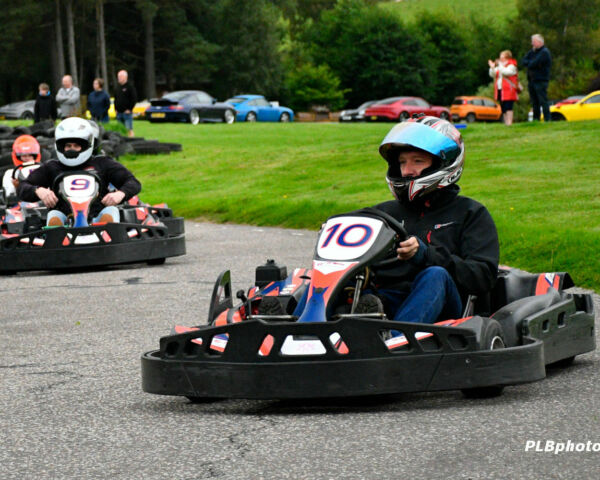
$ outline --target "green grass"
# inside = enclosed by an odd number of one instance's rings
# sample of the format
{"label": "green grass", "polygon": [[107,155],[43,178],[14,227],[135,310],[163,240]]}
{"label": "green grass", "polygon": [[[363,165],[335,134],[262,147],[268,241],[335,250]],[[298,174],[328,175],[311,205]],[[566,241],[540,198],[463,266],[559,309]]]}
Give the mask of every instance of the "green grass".
{"label": "green grass", "polygon": [[[328,216],[391,199],[385,180],[386,165],[377,152],[378,146],[392,124],[244,124],[224,125],[152,124],[138,120],[134,125],[137,136],[183,144],[183,151],[168,155],[125,157],[121,159],[143,183],[142,199],[153,203],[166,201],[177,214],[210,221],[316,229]],[[501,263],[533,271],[570,271],[577,284],[600,292],[600,161],[598,157],[600,121],[586,122],[522,123],[507,127],[501,124],[474,124],[462,131],[466,142],[466,168],[460,183],[463,194],[473,197],[487,206],[496,222],[501,239]]]}
{"label": "green grass", "polygon": [[380,6],[400,16],[406,21],[411,21],[423,11],[430,12],[449,12],[455,16],[460,17],[469,18],[472,16],[480,19],[485,18],[491,21],[499,21],[504,22],[507,18],[515,16],[517,12],[516,0],[506,0],[502,1],[494,0],[455,0],[451,2],[447,0],[403,0],[401,1],[394,1],[382,2]]}

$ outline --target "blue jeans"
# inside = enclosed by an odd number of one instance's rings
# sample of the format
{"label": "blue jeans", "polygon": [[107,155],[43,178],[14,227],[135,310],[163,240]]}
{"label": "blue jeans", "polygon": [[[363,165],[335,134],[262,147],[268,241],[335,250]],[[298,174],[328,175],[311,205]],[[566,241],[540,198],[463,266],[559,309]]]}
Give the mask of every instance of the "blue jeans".
{"label": "blue jeans", "polygon": [[540,120],[540,109],[542,110],[544,117],[544,121],[547,122],[551,121],[551,116],[547,96],[548,81],[536,82],[530,81],[528,87],[529,92],[532,105],[533,115],[533,120]]}
{"label": "blue jeans", "polygon": [[125,125],[125,126],[129,131],[133,130],[133,117],[132,113],[126,113],[118,112],[117,115],[117,120]]}
{"label": "blue jeans", "polygon": [[387,289],[380,289],[376,292],[383,300],[386,310],[394,321],[426,323],[434,323],[439,320],[460,318],[462,314],[462,302],[455,282],[446,270],[441,267],[434,266],[425,268],[416,277],[412,284],[410,293]]}
{"label": "blue jeans", "polygon": [[[103,214],[110,214],[113,218],[113,223],[119,223],[120,219],[118,208],[114,206],[109,206],[104,208],[99,212],[97,216],[93,218],[91,223],[97,223]],[[47,215],[47,226],[52,218],[57,217],[61,220],[62,224],[65,225],[67,221],[67,216],[62,212],[58,210],[50,210]]]}

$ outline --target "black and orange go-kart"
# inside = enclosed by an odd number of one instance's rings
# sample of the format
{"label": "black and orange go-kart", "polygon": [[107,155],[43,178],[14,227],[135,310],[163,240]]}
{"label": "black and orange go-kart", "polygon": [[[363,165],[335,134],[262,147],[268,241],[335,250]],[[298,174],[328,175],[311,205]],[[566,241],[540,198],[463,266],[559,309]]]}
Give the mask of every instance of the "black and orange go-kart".
{"label": "black and orange go-kart", "polygon": [[18,206],[4,211],[4,220],[0,227],[0,274],[11,274],[21,271],[73,269],[131,263],[163,264],[166,258],[185,254],[185,238],[183,217],[174,217],[171,210],[165,205],[150,206],[142,203],[136,198],[119,207],[121,223],[89,223],[89,207],[98,194],[100,181],[94,173],[87,171],[75,171],[60,175],[52,189],[70,205],[72,213],[66,227],[45,228],[45,209]]}
{"label": "black and orange go-kart", "polygon": [[500,394],[504,386],[536,381],[545,378],[547,364],[568,364],[578,355],[595,349],[593,301],[590,294],[569,293],[563,290],[574,285],[567,273],[532,274],[505,268],[500,269],[495,287],[485,298],[469,297],[463,318],[446,320],[433,324],[391,322],[383,313],[357,313],[363,287],[370,287],[371,265],[393,260],[395,244],[407,236],[403,226],[380,210],[364,209],[352,213],[331,217],[324,226],[319,236],[311,269],[296,269],[288,277],[286,269],[272,262],[257,268],[255,285],[246,292],[237,292],[239,303],[234,306],[229,271],[223,272],[216,281],[209,309],[208,325],[189,327],[176,326],[172,334],[160,339],[160,348],[143,354],[141,364],[143,391],[156,394],[185,396],[192,400],[219,398],[279,399],[357,396],[461,389],[466,396],[492,396]]}

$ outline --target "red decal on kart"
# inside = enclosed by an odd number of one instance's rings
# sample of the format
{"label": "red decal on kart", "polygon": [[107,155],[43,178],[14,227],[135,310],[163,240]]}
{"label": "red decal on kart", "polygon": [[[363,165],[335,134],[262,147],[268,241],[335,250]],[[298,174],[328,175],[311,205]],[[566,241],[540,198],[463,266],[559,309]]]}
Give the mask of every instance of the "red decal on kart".
{"label": "red decal on kart", "polygon": [[558,289],[560,284],[560,275],[554,273],[539,274],[536,286],[535,295],[542,295],[547,293],[550,288]]}

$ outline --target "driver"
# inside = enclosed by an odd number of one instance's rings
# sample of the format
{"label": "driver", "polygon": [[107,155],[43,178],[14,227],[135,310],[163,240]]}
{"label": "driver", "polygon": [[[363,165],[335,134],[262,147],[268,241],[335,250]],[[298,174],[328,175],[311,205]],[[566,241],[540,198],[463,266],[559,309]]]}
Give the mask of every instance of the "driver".
{"label": "driver", "polygon": [[375,206],[403,223],[410,237],[401,243],[396,251],[398,261],[374,270],[376,277],[376,295],[367,294],[362,302],[362,311],[384,310],[388,317],[396,321],[430,323],[445,319],[453,319],[462,317],[463,303],[469,295],[480,295],[490,291],[496,281],[499,256],[499,243],[494,221],[485,207],[476,201],[459,194],[460,188],[456,183],[461,176],[464,163],[464,145],[459,131],[449,122],[436,117],[426,116],[395,125],[382,142],[379,151],[388,164],[386,181],[395,199]]}
{"label": "driver", "polygon": [[[58,198],[52,188],[57,177],[62,173],[79,170],[92,171],[98,175],[101,181],[99,195],[89,208],[93,223],[119,222],[120,218],[116,205],[138,194],[141,189],[141,184],[128,169],[110,157],[98,155],[93,157],[94,137],[92,129],[88,121],[77,117],[71,117],[64,120],[56,127],[55,142],[58,160],[49,161],[30,174],[28,178],[20,183],[17,192],[20,200],[31,201],[41,200],[48,209],[47,226],[61,226],[66,223],[67,217],[71,212],[66,201]],[[118,190],[109,193],[108,188],[110,183]]]}
{"label": "driver", "polygon": [[16,189],[19,184],[19,172],[25,167],[31,166],[40,163],[41,159],[41,153],[40,146],[36,138],[30,135],[21,135],[14,140],[12,148],[12,159],[15,168],[7,170],[4,174],[2,181],[2,185],[4,189],[6,198],[11,197],[16,194]]}

